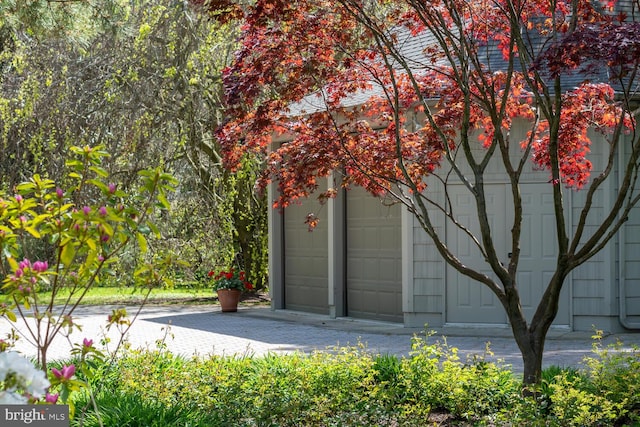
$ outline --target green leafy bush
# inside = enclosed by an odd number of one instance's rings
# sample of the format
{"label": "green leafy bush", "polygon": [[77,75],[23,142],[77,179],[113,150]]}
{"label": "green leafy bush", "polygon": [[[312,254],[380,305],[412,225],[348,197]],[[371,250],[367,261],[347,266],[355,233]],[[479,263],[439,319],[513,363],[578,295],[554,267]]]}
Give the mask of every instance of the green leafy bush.
{"label": "green leafy bush", "polygon": [[[550,367],[543,374],[545,380],[535,397],[522,397],[521,380],[508,369],[479,357],[462,362],[455,348],[443,342],[430,343],[426,337],[413,339],[413,352],[407,357],[372,354],[362,346],[330,349],[308,355],[297,353],[289,355],[181,357],[162,351],[131,351],[103,369],[95,369],[89,382],[96,391],[97,413],[88,406],[87,396],[80,393],[76,405],[79,410],[73,425],[92,426],[99,413],[105,425],[161,425],[194,426],[373,426],[474,425],[510,426],[574,426],[634,425],[638,420],[633,411],[638,383],[636,353],[597,352],[584,369]],[[629,378],[626,389],[621,385],[624,377]]]}
{"label": "green leafy bush", "polygon": [[[72,320],[73,313],[90,288],[103,281],[125,248],[136,245],[142,252],[146,252],[148,238],[156,234],[154,211],[170,209],[166,194],[172,191],[176,182],[174,178],[158,169],[139,171],[139,187],[135,194],[128,194],[118,189],[118,185],[109,180],[109,174],[102,166],[102,161],[110,155],[101,147],[71,147],[74,156],[66,162],[66,174],[61,180],[66,186],[35,174],[28,180],[16,186],[13,194],[0,193],[0,275],[2,279],[0,315],[12,322],[17,320],[15,308],[22,319],[32,315],[35,324],[28,329],[28,337],[37,347],[39,366],[46,370],[48,350],[56,337],[77,327]],[[127,274],[135,283],[150,290],[161,283],[162,271],[172,262],[168,257],[143,263]],[[65,301],[54,309],[54,298],[58,293],[67,295]],[[92,203],[78,204],[81,199],[90,199]],[[48,298],[42,298],[42,291],[48,291]]]}

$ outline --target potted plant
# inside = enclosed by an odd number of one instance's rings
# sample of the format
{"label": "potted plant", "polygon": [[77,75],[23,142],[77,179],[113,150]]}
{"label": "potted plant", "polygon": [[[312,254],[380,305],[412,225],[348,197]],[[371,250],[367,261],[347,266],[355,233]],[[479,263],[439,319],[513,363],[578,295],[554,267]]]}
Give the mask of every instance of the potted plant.
{"label": "potted plant", "polygon": [[216,292],[223,312],[236,312],[238,303],[242,292],[246,290],[252,290],[253,286],[246,278],[244,271],[232,268],[227,271],[221,271],[216,273],[212,270],[207,274],[213,281],[213,290]]}

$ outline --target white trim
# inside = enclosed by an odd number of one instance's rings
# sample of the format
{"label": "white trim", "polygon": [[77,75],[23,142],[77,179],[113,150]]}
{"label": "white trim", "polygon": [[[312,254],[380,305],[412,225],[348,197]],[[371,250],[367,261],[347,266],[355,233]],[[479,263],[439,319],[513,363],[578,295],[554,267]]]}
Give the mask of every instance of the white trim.
{"label": "white trim", "polygon": [[[327,202],[327,212],[328,235],[327,239],[328,271],[327,283],[329,314],[331,318],[335,318],[336,316],[335,292],[337,284],[336,283],[336,277],[335,273],[336,269],[335,249],[336,227],[339,226],[335,213],[335,200],[331,198]],[[327,188],[332,187],[333,173],[327,177]]]}
{"label": "white trim", "polygon": [[414,285],[413,287],[414,275],[413,267],[414,259],[414,255],[413,216],[406,207],[401,210],[401,248],[402,290],[402,309],[404,313],[415,311],[414,302]]}

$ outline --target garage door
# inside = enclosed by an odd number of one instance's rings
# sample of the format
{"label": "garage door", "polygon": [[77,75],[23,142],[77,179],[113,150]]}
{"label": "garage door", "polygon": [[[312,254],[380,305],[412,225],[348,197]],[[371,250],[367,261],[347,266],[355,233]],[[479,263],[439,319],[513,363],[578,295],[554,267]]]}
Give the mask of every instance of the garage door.
{"label": "garage door", "polygon": [[347,316],[397,322],[403,322],[402,304],[401,243],[401,209],[400,205],[386,206],[377,198],[372,197],[364,190],[358,187],[347,191],[346,214],[347,220],[346,300]]}
{"label": "garage door", "polygon": [[[519,270],[517,276],[523,312],[530,321],[547,284],[555,269],[557,246],[555,235],[555,223],[553,211],[553,200],[548,184],[523,184],[521,187],[524,211]],[[447,277],[447,323],[506,324],[507,320],[505,312],[497,298],[488,288],[460,274],[452,268],[448,266]],[[487,204],[490,208],[489,217],[496,251],[504,257],[503,263],[508,263],[509,255],[510,229],[514,215],[506,207],[512,207],[506,185],[486,185]],[[480,253],[466,234],[450,224],[447,224],[447,239],[452,250],[464,264],[495,278],[495,276],[484,262]],[[450,196],[456,219],[479,237],[475,201],[464,186],[450,186]],[[564,286],[559,303],[559,312],[554,325],[569,325],[569,299],[568,286]]]}
{"label": "garage door", "polygon": [[296,204],[288,206],[284,211],[284,277],[285,285],[284,296],[286,309],[317,313],[328,314],[328,241],[327,237],[328,229],[326,218],[322,218],[317,227],[311,233],[304,222],[307,215],[311,212],[318,213],[319,205],[315,199],[304,200],[301,205]]}

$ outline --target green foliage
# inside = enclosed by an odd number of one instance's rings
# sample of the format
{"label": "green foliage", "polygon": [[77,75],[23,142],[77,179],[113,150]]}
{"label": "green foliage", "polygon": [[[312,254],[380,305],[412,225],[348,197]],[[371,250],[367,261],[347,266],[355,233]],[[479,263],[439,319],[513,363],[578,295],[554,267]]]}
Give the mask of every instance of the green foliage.
{"label": "green foliage", "polygon": [[[89,427],[117,426],[130,427],[164,427],[168,426],[185,427],[206,427],[215,426],[215,417],[201,412],[198,407],[191,407],[187,404],[179,404],[168,406],[161,403],[142,399],[139,395],[123,393],[116,394],[104,391],[96,397],[96,404],[101,408],[100,417],[94,412],[89,412],[75,418],[71,425]],[[90,405],[85,396],[78,403],[78,407]]]}
{"label": "green foliage", "polygon": [[603,347],[600,341],[602,337],[602,331],[597,331],[594,337],[593,356],[585,359],[587,367],[587,374],[591,385],[590,389],[593,394],[609,401],[614,405],[621,405],[621,412],[626,411],[628,420],[633,423],[640,423],[640,351],[639,347],[633,347],[631,351],[622,351],[620,341],[608,347]]}
{"label": "green foliage", "polygon": [[[407,401],[405,405],[414,407],[416,402],[422,402],[432,409],[444,410],[468,421],[492,413],[495,409],[509,405],[520,389],[520,385],[510,372],[492,363],[487,362],[482,358],[476,358],[465,363],[460,361],[455,348],[439,342],[430,345],[425,338],[414,337],[411,357],[403,361],[402,376],[406,385]],[[491,353],[487,347],[487,354]]]}
{"label": "green foliage", "polygon": [[267,246],[268,234],[267,213],[268,207],[266,196],[256,194],[254,186],[259,174],[260,164],[257,159],[247,156],[243,160],[239,168],[233,172],[225,171],[215,182],[216,193],[226,196],[217,202],[217,215],[219,219],[220,233],[226,233],[232,237],[230,248],[233,250],[227,253],[227,262],[219,265],[228,265],[232,263],[246,272],[257,290],[267,288],[268,278],[268,255]]}
{"label": "green foliage", "polygon": [[[176,216],[163,215],[158,223],[158,239],[145,239],[127,248],[110,268],[112,280],[107,277],[99,284],[130,286],[133,282],[128,272],[157,253],[171,253],[187,262],[189,267],[176,264],[167,272],[168,285],[205,286],[200,280],[212,267],[238,262],[259,288],[267,286],[266,223],[266,198],[252,193],[258,166],[254,161],[236,174],[224,171],[213,131],[222,119],[220,71],[229,61],[237,30],[231,23],[223,24],[197,12],[186,3],[169,0],[139,0],[125,3],[100,0],[89,5],[82,2],[55,2],[44,15],[31,12],[48,5],[43,1],[35,1],[22,8],[14,0],[0,6],[7,19],[0,27],[0,43],[12,41],[1,53],[0,105],[0,188],[8,189],[38,173],[43,179],[61,177],[72,145],[100,145],[111,155],[103,161],[102,169],[117,178],[119,190],[134,196],[138,171],[161,166],[179,178],[179,190],[164,202],[171,203]],[[91,205],[94,194],[82,193],[73,202]],[[62,31],[46,30],[59,14]],[[15,36],[30,32],[44,35],[40,40]],[[57,182],[65,189],[68,182]]]}
{"label": "green foliage", "polygon": [[504,420],[509,420],[517,425],[552,426],[578,425],[583,426],[634,425],[640,422],[640,409],[638,393],[640,385],[640,360],[637,348],[630,352],[622,351],[620,342],[604,348],[600,342],[602,334],[599,330],[594,337],[593,356],[584,358],[585,369],[552,367],[543,370],[543,381],[534,395],[517,401],[512,407],[504,410]]}
{"label": "green foliage", "polygon": [[[412,354],[405,358],[372,354],[363,347],[334,348],[308,355],[300,354],[231,357],[216,356],[185,358],[161,351],[134,351],[116,360],[89,382],[98,389],[97,402],[106,425],[156,425],[148,414],[147,408],[155,408],[159,418],[174,425],[243,426],[422,426],[444,421],[452,425],[539,426],[599,426],[638,422],[637,415],[630,412],[638,385],[638,378],[633,371],[638,365],[629,364],[636,355],[613,355],[613,348],[607,354],[597,353],[590,363],[606,365],[622,374],[628,373],[628,391],[618,387],[617,382],[603,384],[596,371],[552,367],[544,370],[545,384],[536,397],[522,397],[520,379],[508,370],[477,357],[463,363],[459,360],[456,349],[443,342],[429,343],[427,339],[415,337]],[[86,408],[74,421],[75,425],[94,425],[95,412],[87,407],[87,396],[80,396],[76,406]]]}
{"label": "green foliage", "polygon": [[0,15],[4,18],[0,22],[0,53],[10,53],[21,40],[34,41],[43,41],[53,38],[63,38],[69,42],[82,46],[86,46],[101,32],[113,30],[115,26],[122,22],[129,10],[125,3],[115,0],[98,0],[90,2],[79,1],[15,0],[3,0],[0,4]]}
{"label": "green foliage", "polygon": [[[135,242],[144,251],[148,235],[158,232],[154,222],[153,211],[169,209],[166,194],[174,189],[175,179],[159,169],[141,171],[139,175],[140,186],[133,197],[119,190],[102,167],[102,160],[109,155],[99,147],[71,147],[75,157],[67,162],[66,189],[57,186],[55,182],[35,175],[28,181],[15,186],[15,195],[0,193],[0,273],[3,279],[1,290],[4,300],[0,313],[12,321],[17,320],[13,310],[17,308],[21,317],[33,316],[35,323],[29,330],[29,337],[37,347],[40,366],[46,370],[48,349],[57,334],[69,334],[75,326],[71,316],[77,306],[90,288],[104,279],[124,248]],[[171,262],[171,258],[139,265],[131,274],[135,283],[149,289],[160,285],[163,272]],[[64,302],[54,310],[54,298],[64,290],[67,296]],[[82,205],[74,202],[83,194],[94,202]],[[47,299],[41,298],[43,290],[49,291]],[[42,248],[49,248],[46,252],[38,251]]]}

